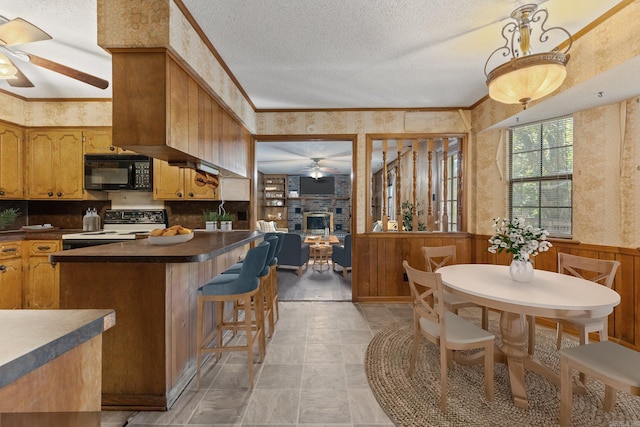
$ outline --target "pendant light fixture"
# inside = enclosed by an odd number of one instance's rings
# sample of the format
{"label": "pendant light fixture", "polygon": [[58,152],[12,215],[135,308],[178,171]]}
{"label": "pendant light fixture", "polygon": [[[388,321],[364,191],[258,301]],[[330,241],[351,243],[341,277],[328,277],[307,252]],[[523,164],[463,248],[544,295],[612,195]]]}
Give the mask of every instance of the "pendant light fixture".
{"label": "pendant light fixture", "polygon": [[[505,41],[504,45],[493,51],[487,60],[484,70],[490,97],[496,101],[508,104],[521,104],[525,110],[529,102],[543,97],[555,91],[562,83],[566,76],[566,65],[570,57],[568,53],[572,44],[572,39],[570,33],[561,27],[544,28],[549,14],[546,9],[538,10],[538,6],[534,4],[528,4],[517,8],[511,13],[511,17],[516,22],[509,22],[502,29],[502,36]],[[562,31],[568,36],[568,46],[562,53],[556,48],[549,52],[539,53],[534,53],[531,48],[531,37],[536,34],[532,29],[532,24],[540,23],[538,40],[542,45],[549,40],[549,31]],[[500,52],[502,57],[511,57],[509,61],[494,68],[491,72],[487,72],[488,63]]]}

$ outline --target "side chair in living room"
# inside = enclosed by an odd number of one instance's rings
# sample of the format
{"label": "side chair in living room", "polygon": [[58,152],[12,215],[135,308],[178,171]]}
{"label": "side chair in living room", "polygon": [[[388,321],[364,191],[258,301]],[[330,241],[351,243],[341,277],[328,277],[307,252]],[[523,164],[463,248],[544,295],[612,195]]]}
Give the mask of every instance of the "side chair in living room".
{"label": "side chair in living room", "polygon": [[474,324],[445,309],[443,304],[439,303],[433,304],[433,301],[443,301],[443,288],[440,274],[418,270],[411,267],[405,259],[403,265],[408,277],[413,301],[414,325],[414,338],[408,375],[413,373],[417,361],[419,346],[422,336],[438,346],[440,351],[440,363],[441,387],[440,408],[444,412],[447,406],[448,366],[453,363],[453,351],[481,348],[484,353],[484,388],[487,401],[492,401],[494,397],[494,342],[495,336]]}
{"label": "side chair in living room", "polygon": [[[438,268],[457,263],[456,256],[456,246],[450,245],[451,246],[422,247],[422,251],[424,256],[428,272],[436,272]],[[483,329],[488,330],[488,308],[480,306],[478,304],[467,301],[445,290],[443,291],[444,299],[444,303],[447,308],[457,314],[460,308],[471,307],[481,307],[482,311],[482,315],[481,324]]]}

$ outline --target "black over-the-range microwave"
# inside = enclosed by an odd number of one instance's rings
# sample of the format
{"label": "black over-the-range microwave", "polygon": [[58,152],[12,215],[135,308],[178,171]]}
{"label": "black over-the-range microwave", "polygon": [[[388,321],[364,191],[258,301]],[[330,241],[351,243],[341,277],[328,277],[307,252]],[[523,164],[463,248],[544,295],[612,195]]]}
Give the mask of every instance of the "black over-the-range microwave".
{"label": "black over-the-range microwave", "polygon": [[126,155],[93,154],[84,156],[85,190],[119,190],[152,191],[152,158],[141,155]]}

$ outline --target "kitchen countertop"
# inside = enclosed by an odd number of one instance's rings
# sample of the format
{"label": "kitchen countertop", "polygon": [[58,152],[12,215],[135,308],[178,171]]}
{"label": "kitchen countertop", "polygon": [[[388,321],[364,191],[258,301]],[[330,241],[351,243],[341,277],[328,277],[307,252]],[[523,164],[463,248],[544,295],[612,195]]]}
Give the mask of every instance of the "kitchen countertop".
{"label": "kitchen countertop", "polygon": [[109,262],[132,263],[175,263],[202,262],[263,237],[264,233],[246,230],[239,230],[224,232],[207,232],[203,230],[195,230],[194,238],[186,242],[170,245],[151,245],[147,239],[142,239],[63,251],[54,253],[49,255],[49,260],[53,262]]}
{"label": "kitchen countertop", "polygon": [[115,312],[109,308],[98,310],[0,310],[0,371],[0,388],[5,386],[31,372],[66,352],[78,346],[115,325]]}
{"label": "kitchen countertop", "polygon": [[1,232],[0,235],[0,242],[28,240],[60,240],[64,234],[80,233],[84,231],[80,229],[55,229],[57,230],[47,231],[25,232],[20,230]]}

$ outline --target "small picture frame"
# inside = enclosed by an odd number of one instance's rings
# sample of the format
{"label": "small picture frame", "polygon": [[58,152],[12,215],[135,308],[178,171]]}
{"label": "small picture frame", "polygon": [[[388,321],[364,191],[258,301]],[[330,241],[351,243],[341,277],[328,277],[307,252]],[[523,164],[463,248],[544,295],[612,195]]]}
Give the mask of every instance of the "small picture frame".
{"label": "small picture frame", "polygon": [[295,190],[293,191],[289,191],[289,196],[287,197],[292,198],[297,198],[299,197],[298,192],[299,191]]}

